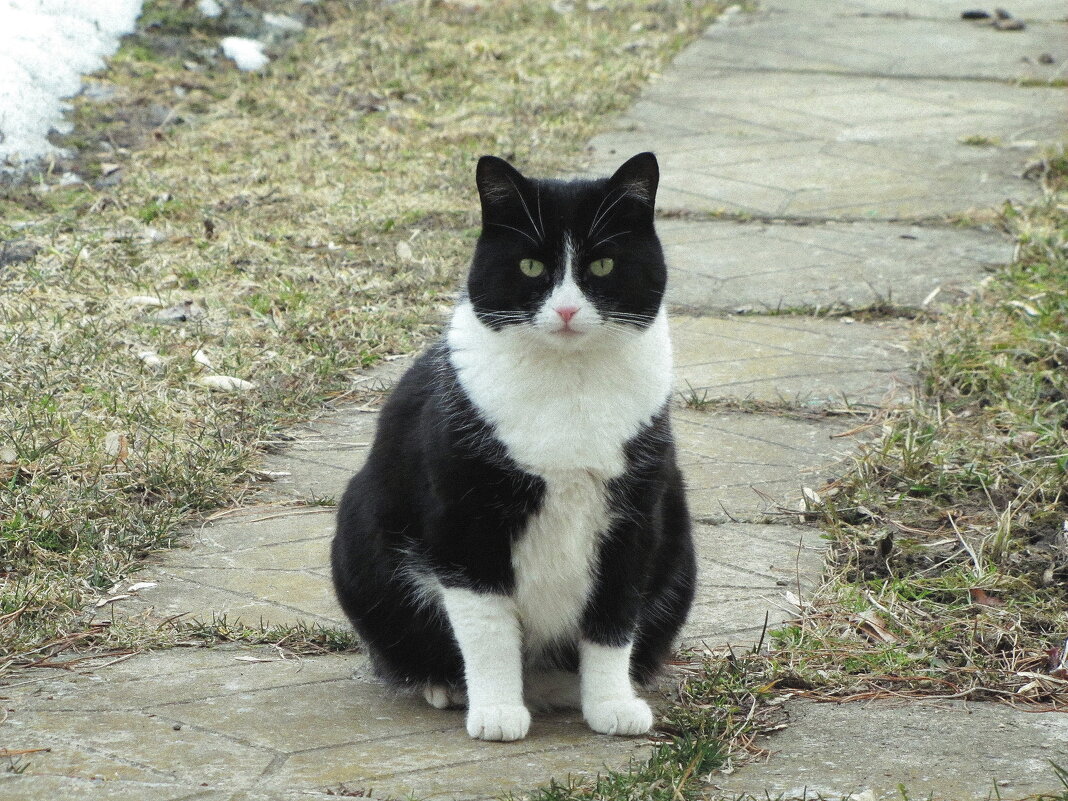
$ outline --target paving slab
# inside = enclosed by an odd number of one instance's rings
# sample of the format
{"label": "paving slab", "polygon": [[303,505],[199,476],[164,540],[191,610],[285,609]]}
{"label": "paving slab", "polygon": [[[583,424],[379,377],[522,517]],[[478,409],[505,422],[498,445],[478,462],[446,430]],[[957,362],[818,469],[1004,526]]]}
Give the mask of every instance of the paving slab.
{"label": "paving slab", "polygon": [[[775,9],[781,12],[804,10],[814,14],[837,15],[880,16],[890,19],[924,18],[935,20],[960,20],[962,11],[983,6],[979,3],[971,5],[948,3],[943,0],[821,0],[817,3],[803,3],[799,0],[773,0],[760,4],[760,9]],[[1008,7],[1014,17],[1029,23],[1036,22],[1059,23],[1068,22],[1068,14],[1061,3],[1054,0],[1019,0]],[[734,23],[743,21],[736,18],[728,21]],[[1007,43],[994,41],[1000,47]],[[982,21],[968,24],[983,25]],[[954,29],[954,35],[962,32]]]}
{"label": "paving slab", "polygon": [[[1021,176],[1045,146],[1059,146],[1063,132],[1063,89],[1026,87],[978,81],[937,81],[819,73],[743,72],[710,69],[692,47],[680,59],[694,58],[693,72],[680,71],[649,87],[637,103],[591,143],[592,174],[612,170],[621,157],[655,146],[662,166],[658,203],[662,211],[727,212],[773,218],[891,220],[968,215],[1006,203],[1035,201],[1042,195],[1039,185]],[[694,47],[714,48],[714,43],[704,39]],[[975,136],[990,146],[966,144]]]}
{"label": "paving slab", "polygon": [[867,324],[855,322],[848,318],[826,319],[790,316],[676,317],[673,322],[676,384],[682,394],[698,400],[733,398],[778,401],[811,408],[881,404],[907,392],[912,383],[908,354],[906,326],[895,320]]}
{"label": "paving slab", "polygon": [[[335,601],[329,577],[329,546],[335,528],[332,508],[286,509],[264,506],[206,524],[190,537],[189,547],[169,551],[136,576],[138,581],[154,581],[156,586],[139,590],[132,598],[115,602],[107,611],[167,618],[177,616],[208,622],[224,616],[232,623],[288,625],[299,623],[346,627],[348,623]],[[680,461],[689,489],[691,512],[696,520],[706,522],[758,522],[781,518],[784,509],[796,509],[804,485],[817,488],[841,471],[841,463],[856,447],[853,438],[842,435],[856,423],[852,417],[796,419],[784,416],[710,412],[682,409],[675,411],[675,431],[680,444]],[[358,469],[363,453],[347,451],[355,460],[351,470]],[[736,558],[745,559],[748,552],[740,549]]]}
{"label": "paving slab", "polygon": [[765,311],[803,307],[819,309],[834,306],[857,308],[883,303],[902,306],[934,308],[967,298],[982,279],[1012,258],[1014,243],[1000,233],[892,223],[832,222],[799,225],[790,223],[663,220],[657,226],[672,271],[667,300],[676,310]]}
{"label": "paving slab", "polygon": [[772,70],[809,71],[901,77],[967,78],[1000,81],[1048,81],[1064,77],[1068,62],[1063,3],[1039,3],[1030,11],[1041,12],[1041,22],[1034,19],[1021,31],[1001,31],[988,22],[972,22],[960,19],[962,7],[928,4],[911,14],[899,3],[844,3],[818,4],[782,1],[762,4],[757,13],[731,15],[708,29],[701,44],[692,48],[675,65],[682,68],[692,64],[744,71]]}
{"label": "paving slab", "polygon": [[857,448],[857,440],[847,433],[857,425],[853,417],[830,418],[815,416],[807,419],[782,415],[730,413],[676,409],[673,418],[673,426],[678,446],[678,458],[686,481],[691,515],[701,522],[766,522],[782,513],[783,509],[796,510],[804,487],[817,488],[843,472],[843,463]]}
{"label": "paving slab", "polygon": [[712,526],[697,524],[694,533],[698,556],[698,588],[690,618],[682,632],[681,643],[684,647],[721,646],[725,644],[747,648],[755,646],[763,636],[766,627],[773,628],[797,615],[798,607],[787,596],[805,597],[813,588],[822,565],[826,545],[816,529],[795,525],[726,523]]}
{"label": "paving slab", "polygon": [[198,790],[223,799],[245,789],[250,795],[277,798],[287,791],[316,794],[336,787],[375,788],[380,796],[406,797],[417,791],[421,798],[490,798],[506,789],[527,789],[551,776],[589,775],[648,756],[650,745],[645,738],[614,738],[593,734],[576,712],[537,714],[529,738],[515,744],[488,744],[470,739],[463,730],[463,710],[433,710],[420,698],[389,691],[373,680],[366,658],[359,654],[339,654],[305,659],[281,658],[272,647],[231,647],[218,648],[216,659],[191,680],[180,669],[192,654],[176,649],[150,656],[156,670],[146,677],[131,676],[130,664],[100,666],[91,672],[5,686],[5,747],[13,750],[43,748],[23,763],[23,779],[12,784],[0,780],[0,798],[46,799],[60,777],[69,787],[96,782],[110,788],[99,796],[107,799],[182,798]]}
{"label": "paving slab", "polygon": [[50,776],[27,772],[20,774],[9,773],[0,778],[0,801],[55,801],[59,799],[85,799],[89,801],[144,801],[148,799],[163,801],[191,801],[202,798],[204,789],[195,783],[171,783],[156,781],[103,780],[98,778],[84,778],[65,774]]}
{"label": "paving slab", "polygon": [[850,797],[894,801],[907,797],[935,801],[959,801],[963,799],[1016,799],[1046,793],[1059,798],[1064,791],[1050,764],[1051,760],[1063,765],[1068,748],[1068,715],[1061,713],[1037,713],[996,704],[941,701],[920,703],[872,702],[856,704],[787,703],[790,726],[762,744],[773,752],[767,763],[743,765],[732,776],[716,776],[708,788],[708,797],[733,799],[743,794],[786,801],[838,801]]}

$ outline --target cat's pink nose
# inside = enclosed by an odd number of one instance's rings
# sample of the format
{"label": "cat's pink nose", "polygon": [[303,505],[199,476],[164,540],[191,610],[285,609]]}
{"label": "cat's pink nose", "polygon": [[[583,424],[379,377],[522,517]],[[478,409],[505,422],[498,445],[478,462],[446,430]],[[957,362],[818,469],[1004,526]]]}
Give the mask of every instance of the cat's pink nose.
{"label": "cat's pink nose", "polygon": [[565,306],[563,307],[557,307],[555,310],[557,314],[561,317],[565,324],[568,324],[575,315],[579,311],[579,307],[573,306]]}

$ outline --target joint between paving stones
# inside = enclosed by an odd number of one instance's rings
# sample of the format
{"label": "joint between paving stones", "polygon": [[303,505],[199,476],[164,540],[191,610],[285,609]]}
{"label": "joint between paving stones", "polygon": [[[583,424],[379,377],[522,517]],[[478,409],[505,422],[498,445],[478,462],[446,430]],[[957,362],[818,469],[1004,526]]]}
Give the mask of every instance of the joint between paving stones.
{"label": "joint between paving stones", "polygon": [[834,69],[769,67],[721,65],[717,69],[729,73],[750,74],[754,73],[804,76],[808,75],[839,78],[861,78],[904,82],[917,81],[984,83],[1013,86],[1023,89],[1059,88],[1064,77],[1051,78],[1049,83],[1045,83],[1040,79],[1002,78],[990,76],[976,76],[945,74],[899,74],[876,71]]}

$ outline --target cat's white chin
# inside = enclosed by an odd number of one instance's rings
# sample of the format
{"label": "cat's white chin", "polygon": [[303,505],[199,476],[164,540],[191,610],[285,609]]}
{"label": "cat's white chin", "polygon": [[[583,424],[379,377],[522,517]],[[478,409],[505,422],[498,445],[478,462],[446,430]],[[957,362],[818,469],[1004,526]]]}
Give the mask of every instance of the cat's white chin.
{"label": "cat's white chin", "polygon": [[589,347],[596,339],[590,332],[571,329],[541,330],[539,331],[541,340],[553,348],[565,350],[574,350]]}

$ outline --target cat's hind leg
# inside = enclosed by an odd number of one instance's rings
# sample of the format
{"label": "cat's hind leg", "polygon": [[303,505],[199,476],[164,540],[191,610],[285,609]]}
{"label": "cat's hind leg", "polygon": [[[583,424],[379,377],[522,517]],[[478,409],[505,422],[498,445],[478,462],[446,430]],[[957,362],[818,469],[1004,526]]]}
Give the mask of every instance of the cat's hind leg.
{"label": "cat's hind leg", "polygon": [[441,684],[430,684],[424,687],[423,694],[425,699],[429,705],[437,709],[460,708],[467,706],[467,694],[462,688]]}

